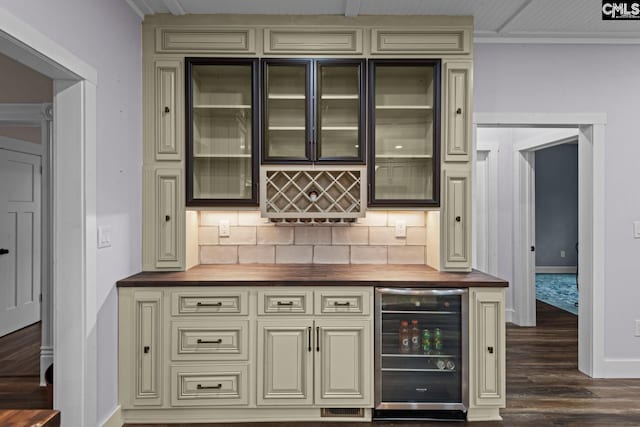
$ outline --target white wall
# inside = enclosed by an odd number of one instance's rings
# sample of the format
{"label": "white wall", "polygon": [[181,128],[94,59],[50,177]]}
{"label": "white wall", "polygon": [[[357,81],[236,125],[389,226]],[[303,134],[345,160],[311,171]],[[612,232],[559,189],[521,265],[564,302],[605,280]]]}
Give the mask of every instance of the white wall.
{"label": "white wall", "polygon": [[607,113],[607,124],[605,134],[605,197],[606,201],[605,246],[605,357],[609,359],[629,359],[633,361],[640,359],[640,339],[634,336],[634,319],[640,319],[640,288],[638,282],[640,275],[640,239],[632,239],[632,221],[640,219],[640,192],[634,190],[634,184],[638,182],[638,160],[640,156],[640,145],[637,128],[638,113],[640,109],[640,87],[637,83],[637,75],[640,68],[640,45],[507,45],[479,44],[475,47],[474,113],[536,112],[553,113]]}
{"label": "white wall", "polygon": [[117,305],[115,281],[141,270],[141,136],[142,132],[141,105],[141,37],[140,20],[124,1],[84,0],[67,0],[60,2],[41,0],[20,1],[0,0],[0,6],[95,68],[98,73],[97,98],[97,225],[111,225],[112,247],[97,252],[97,330],[89,333],[97,334],[98,374],[97,394],[98,398],[97,417],[99,422],[108,416],[117,405]]}

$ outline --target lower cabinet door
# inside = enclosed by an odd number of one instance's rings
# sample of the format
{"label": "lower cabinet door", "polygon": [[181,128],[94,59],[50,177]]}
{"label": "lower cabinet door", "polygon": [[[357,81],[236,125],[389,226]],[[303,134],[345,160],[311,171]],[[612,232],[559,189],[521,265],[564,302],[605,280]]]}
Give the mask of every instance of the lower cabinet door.
{"label": "lower cabinet door", "polygon": [[309,319],[288,319],[281,321],[258,321],[258,356],[257,401],[258,405],[281,405],[286,406],[313,405],[313,321]]}
{"label": "lower cabinet door", "polygon": [[247,365],[231,365],[215,364],[217,365],[183,366],[171,366],[171,405],[176,407],[187,406],[215,406],[248,405],[248,372]]}
{"label": "lower cabinet door", "polygon": [[138,291],[134,293],[135,321],[135,363],[134,367],[135,373],[135,392],[133,398],[134,405],[161,405],[161,380],[162,364],[161,353],[162,349],[161,342],[161,325],[162,291]]}
{"label": "lower cabinet door", "polygon": [[315,322],[316,331],[315,390],[315,405],[332,406],[370,406],[372,402],[372,375],[373,363],[372,332],[370,320],[339,319],[320,319]]}

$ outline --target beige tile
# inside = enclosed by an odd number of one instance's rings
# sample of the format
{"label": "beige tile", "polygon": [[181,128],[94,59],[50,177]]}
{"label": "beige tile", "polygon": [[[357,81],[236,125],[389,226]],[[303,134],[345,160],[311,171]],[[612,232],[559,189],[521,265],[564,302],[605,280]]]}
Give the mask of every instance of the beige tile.
{"label": "beige tile", "polygon": [[200,211],[200,226],[218,226],[221,219],[229,221],[230,226],[238,226],[238,215],[237,211]]}
{"label": "beige tile", "polygon": [[257,243],[260,245],[265,244],[286,245],[293,244],[294,240],[294,227],[280,226],[259,226],[257,229]]}
{"label": "beige tile", "polygon": [[369,227],[359,227],[345,226],[343,227],[332,227],[332,234],[331,241],[332,245],[367,245],[369,242]]}
{"label": "beige tile", "polygon": [[387,246],[351,246],[351,264],[387,264]]}
{"label": "beige tile", "polygon": [[200,264],[238,264],[238,250],[237,246],[200,246]]}
{"label": "beige tile", "polygon": [[239,246],[238,249],[239,264],[259,263],[262,264],[271,264],[275,263],[275,246],[271,245],[259,245],[255,246]]}
{"label": "beige tile", "polygon": [[425,264],[425,246],[401,246],[403,247],[395,246],[396,247],[390,246],[388,249],[388,264]]}
{"label": "beige tile", "polygon": [[407,227],[413,226],[416,227],[425,227],[425,211],[393,211],[388,213],[387,226],[394,227],[397,220],[405,221]]}
{"label": "beige tile", "polygon": [[350,250],[349,246],[314,246],[313,255],[313,264],[349,264],[350,260]]}
{"label": "beige tile", "polygon": [[219,237],[219,245],[257,245],[257,236],[256,227],[236,227],[232,226],[230,229],[230,235],[227,237]]}
{"label": "beige tile", "polygon": [[406,245],[406,238],[401,238],[395,237],[395,227],[370,227],[369,232],[369,245]]}
{"label": "beige tile", "polygon": [[331,227],[300,226],[294,228],[294,233],[295,237],[294,242],[295,245],[326,245],[331,244]]}
{"label": "beige tile", "polygon": [[364,219],[359,217],[355,225],[358,226],[387,226],[387,211],[370,211],[370,210],[366,212]]}
{"label": "beige tile", "polygon": [[407,236],[406,240],[408,245],[426,245],[426,227],[407,227]]}
{"label": "beige tile", "polygon": [[218,226],[214,227],[198,227],[198,241],[199,245],[216,245],[219,243],[218,234]]}
{"label": "beige tile", "polygon": [[305,263],[312,263],[313,246],[276,246],[276,264],[286,264],[290,263],[294,264]]}
{"label": "beige tile", "polygon": [[268,224],[268,218],[262,218],[259,211],[238,211],[238,226],[253,226],[264,225]]}

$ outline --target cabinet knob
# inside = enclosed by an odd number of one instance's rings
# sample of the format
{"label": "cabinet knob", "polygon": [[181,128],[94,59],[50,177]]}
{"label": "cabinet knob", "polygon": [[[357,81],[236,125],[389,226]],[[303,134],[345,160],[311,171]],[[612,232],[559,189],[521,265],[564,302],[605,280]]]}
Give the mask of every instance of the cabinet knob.
{"label": "cabinet knob", "polygon": [[494,352],[494,347],[490,346],[487,349],[490,354],[493,354]]}
{"label": "cabinet knob", "polygon": [[170,215],[165,215],[165,221],[168,222],[169,222],[171,218]]}
{"label": "cabinet knob", "polygon": [[150,351],[150,347],[148,346],[144,346],[143,348],[143,352],[146,354],[148,354]]}
{"label": "cabinet knob", "polygon": [[457,108],[456,110],[456,114],[460,115],[461,113],[462,115],[462,110],[461,108]]}
{"label": "cabinet knob", "polygon": [[461,222],[461,216],[456,216],[455,219],[456,222]]}
{"label": "cabinet knob", "polygon": [[170,113],[170,108],[167,106],[164,107],[164,112],[166,113]]}

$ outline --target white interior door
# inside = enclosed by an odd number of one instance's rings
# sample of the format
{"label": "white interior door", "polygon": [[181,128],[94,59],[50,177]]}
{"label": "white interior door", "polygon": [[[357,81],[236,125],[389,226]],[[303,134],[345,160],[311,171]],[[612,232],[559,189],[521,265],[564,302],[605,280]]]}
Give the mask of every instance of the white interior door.
{"label": "white interior door", "polygon": [[0,337],[40,320],[41,250],[41,156],[0,149],[0,247],[2,254],[0,258]]}

